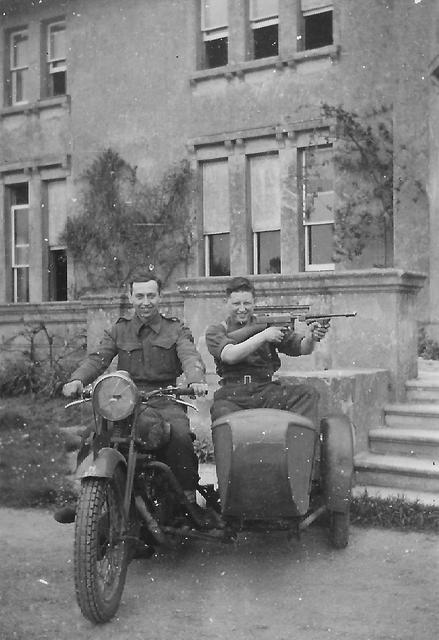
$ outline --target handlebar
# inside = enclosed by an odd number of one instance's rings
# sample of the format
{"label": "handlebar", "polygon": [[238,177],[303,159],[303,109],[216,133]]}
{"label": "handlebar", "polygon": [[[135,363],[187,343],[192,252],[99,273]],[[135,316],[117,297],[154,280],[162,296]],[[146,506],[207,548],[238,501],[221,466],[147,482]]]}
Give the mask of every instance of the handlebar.
{"label": "handlebar", "polygon": [[159,388],[149,392],[140,391],[140,396],[142,401],[145,401],[152,397],[157,396],[173,396],[179,398],[183,396],[187,396],[191,398],[197,397],[193,388],[189,386],[185,387],[173,387],[171,386],[163,388]]}

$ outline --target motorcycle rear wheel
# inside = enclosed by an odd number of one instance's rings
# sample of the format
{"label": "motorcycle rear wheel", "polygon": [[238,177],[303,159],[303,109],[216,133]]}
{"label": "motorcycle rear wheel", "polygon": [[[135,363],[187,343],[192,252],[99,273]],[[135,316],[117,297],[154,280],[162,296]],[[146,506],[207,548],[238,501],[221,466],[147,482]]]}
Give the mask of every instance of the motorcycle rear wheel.
{"label": "motorcycle rear wheel", "polygon": [[125,475],[121,468],[116,468],[113,478],[87,478],[82,481],[80,495],[78,501],[74,547],[74,570],[76,597],[82,613],[86,618],[95,623],[107,622],[113,617],[119,606],[125,582],[129,558],[129,546],[123,538],[124,531],[123,512],[123,501],[125,481]]}

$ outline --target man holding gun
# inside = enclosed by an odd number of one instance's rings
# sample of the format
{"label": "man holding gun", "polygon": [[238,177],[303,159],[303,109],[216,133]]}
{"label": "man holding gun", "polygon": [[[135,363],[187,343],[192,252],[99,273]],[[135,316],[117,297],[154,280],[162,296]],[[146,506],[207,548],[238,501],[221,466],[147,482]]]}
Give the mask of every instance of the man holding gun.
{"label": "man holding gun", "polygon": [[211,411],[212,420],[234,411],[256,408],[272,408],[295,412],[309,418],[316,424],[317,414],[318,392],[312,387],[306,384],[294,385],[283,384],[272,380],[272,374],[280,368],[279,352],[291,356],[309,355],[313,352],[315,344],[325,336],[329,327],[329,321],[311,322],[308,326],[308,335],[304,336],[287,327],[273,326],[258,326],[253,313],[255,304],[255,291],[250,281],[243,277],[232,278],[226,290],[226,307],[229,314],[223,323],[208,326],[206,333],[206,344],[216,363],[217,372],[220,377],[220,389],[215,392],[213,405]]}

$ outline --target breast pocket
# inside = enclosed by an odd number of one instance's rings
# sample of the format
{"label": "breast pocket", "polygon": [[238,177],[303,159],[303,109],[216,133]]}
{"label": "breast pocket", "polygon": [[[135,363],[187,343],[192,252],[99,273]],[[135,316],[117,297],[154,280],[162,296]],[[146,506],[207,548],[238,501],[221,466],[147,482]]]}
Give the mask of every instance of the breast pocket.
{"label": "breast pocket", "polygon": [[118,368],[129,372],[132,377],[138,377],[142,375],[143,367],[143,356],[142,345],[138,343],[127,343],[129,342],[119,345],[118,356]]}
{"label": "breast pocket", "polygon": [[157,337],[151,345],[151,349],[150,353],[151,359],[151,367],[156,375],[168,377],[175,377],[181,373],[179,361],[176,353],[175,342],[174,340],[167,337]]}

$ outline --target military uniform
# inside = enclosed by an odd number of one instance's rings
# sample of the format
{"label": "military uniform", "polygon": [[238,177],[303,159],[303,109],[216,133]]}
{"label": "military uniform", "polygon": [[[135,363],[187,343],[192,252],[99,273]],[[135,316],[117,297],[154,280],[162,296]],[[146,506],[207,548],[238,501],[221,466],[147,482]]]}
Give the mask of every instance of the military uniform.
{"label": "military uniform", "polygon": [[214,358],[221,388],[215,392],[211,412],[212,420],[231,412],[251,408],[273,408],[295,412],[308,417],[315,423],[317,410],[318,392],[309,385],[290,385],[271,380],[274,373],[279,369],[281,364],[278,352],[291,356],[301,356],[301,336],[292,331],[287,332],[281,344],[266,343],[238,363],[229,364],[221,361],[221,352],[227,344],[236,344],[237,342],[230,334],[243,326],[229,319],[222,323],[209,326],[206,332],[206,342],[208,350]]}
{"label": "military uniform", "polygon": [[[131,318],[120,318],[104,336],[98,346],[72,374],[70,380],[81,380],[84,385],[90,383],[106,370],[116,355],[118,356],[118,369],[127,370],[140,389],[149,390],[175,384],[178,376],[184,373],[188,384],[205,382],[205,366],[195,346],[191,331],[176,318],[169,318],[158,313],[146,323],[136,315]],[[140,437],[152,422],[163,419],[171,424],[171,439],[164,452],[164,458],[174,472],[184,490],[194,489],[198,480],[198,461],[193,449],[188,418],[183,407],[166,398],[156,398],[139,416]]]}

